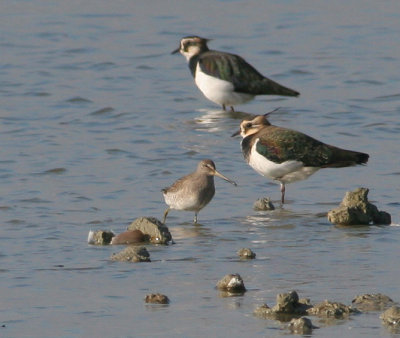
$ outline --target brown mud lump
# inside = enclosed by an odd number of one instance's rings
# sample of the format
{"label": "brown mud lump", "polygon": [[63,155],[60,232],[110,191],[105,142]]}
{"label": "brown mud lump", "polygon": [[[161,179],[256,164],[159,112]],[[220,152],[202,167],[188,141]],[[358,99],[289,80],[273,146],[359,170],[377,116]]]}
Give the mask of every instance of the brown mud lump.
{"label": "brown mud lump", "polygon": [[172,237],[167,226],[164,225],[161,221],[156,218],[152,217],[140,217],[132,222],[129,226],[127,230],[140,230],[146,237],[147,235],[149,241],[154,244],[167,244],[172,242]]}
{"label": "brown mud lump", "polygon": [[148,236],[146,236],[139,230],[128,230],[124,232],[119,234],[112,238],[111,243],[113,245],[125,245],[141,243],[141,242],[148,241]]}
{"label": "brown mud lump", "polygon": [[238,256],[243,259],[253,259],[257,256],[256,255],[250,248],[242,248],[238,250],[237,253]]}
{"label": "brown mud lump", "polygon": [[383,211],[379,211],[377,207],[368,201],[368,195],[369,189],[365,188],[359,188],[355,190],[347,192],[344,197],[338,208],[330,210],[328,213],[328,219],[331,223],[339,225],[359,225],[382,224],[391,224],[391,217],[389,213]]}
{"label": "brown mud lump", "polygon": [[345,305],[341,303],[335,302],[331,302],[326,300],[307,310],[309,315],[315,315],[320,317],[331,318],[341,319],[346,318],[351,314],[359,313],[360,311],[351,307]]}
{"label": "brown mud lump", "polygon": [[276,298],[276,305],[271,308],[266,304],[263,305],[257,308],[254,312],[255,315],[262,317],[284,321],[288,321],[295,317],[301,316],[307,314],[307,310],[312,307],[308,299],[299,299],[298,295],[296,291],[290,291],[292,292],[278,294]]}
{"label": "brown mud lump", "polygon": [[270,198],[266,197],[267,198],[260,198],[255,201],[253,205],[253,210],[258,211],[262,211],[275,210],[275,208]]}
{"label": "brown mud lump", "polygon": [[394,304],[393,300],[389,297],[383,294],[379,293],[375,294],[365,294],[356,296],[352,301],[353,306],[362,311],[380,311]]}
{"label": "brown mud lump", "polygon": [[293,318],[288,325],[288,329],[295,334],[308,335],[312,333],[312,330],[317,328],[319,328],[314,326],[309,318],[305,317],[300,317],[302,318]]}
{"label": "brown mud lump", "polygon": [[118,253],[114,254],[111,255],[110,260],[114,261],[125,262],[150,262],[150,255],[146,248],[145,247],[129,246],[124,249]]}
{"label": "brown mud lump", "polygon": [[392,306],[384,312],[382,313],[380,317],[384,324],[392,326],[396,326],[396,327],[400,326],[400,307],[396,306]]}
{"label": "brown mud lump", "polygon": [[146,303],[159,304],[169,304],[170,301],[168,297],[167,296],[160,293],[156,293],[154,294],[150,294],[146,295],[145,300]]}
{"label": "brown mud lump", "polygon": [[231,292],[233,293],[237,292],[238,293],[245,292],[246,290],[242,277],[238,274],[227,274],[229,275],[225,275],[220,281],[219,280],[216,286],[218,290]]}

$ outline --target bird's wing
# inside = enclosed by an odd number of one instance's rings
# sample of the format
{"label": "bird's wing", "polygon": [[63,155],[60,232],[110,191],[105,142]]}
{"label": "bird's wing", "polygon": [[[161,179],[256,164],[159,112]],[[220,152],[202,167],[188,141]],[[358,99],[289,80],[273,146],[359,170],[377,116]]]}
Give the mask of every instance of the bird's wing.
{"label": "bird's wing", "polygon": [[303,133],[287,129],[274,126],[270,126],[265,128],[258,134],[254,136],[259,138],[256,148],[257,152],[269,160],[276,163],[280,163],[291,160],[300,161],[306,166],[318,167],[330,165],[334,160],[334,155],[336,148],[321,142]]}
{"label": "bird's wing", "polygon": [[199,65],[201,70],[208,75],[220,78],[220,79],[228,81],[232,83],[235,91],[240,92],[253,94],[257,91],[257,87],[261,85],[265,79],[263,75],[259,73],[256,69],[246,62],[244,59],[237,55],[221,52],[209,51],[200,55],[198,59]]}

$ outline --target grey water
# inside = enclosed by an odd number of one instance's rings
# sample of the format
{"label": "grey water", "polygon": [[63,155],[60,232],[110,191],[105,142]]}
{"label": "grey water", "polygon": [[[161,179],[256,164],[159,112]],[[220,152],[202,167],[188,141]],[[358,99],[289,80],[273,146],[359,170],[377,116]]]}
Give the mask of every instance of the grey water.
{"label": "grey water", "polygon": [[[269,337],[289,335],[286,323],[254,317],[253,310],[263,303],[274,306],[276,294],[295,290],[315,304],[327,299],[349,305],[357,294],[381,292],[400,302],[400,219],[400,85],[400,7],[397,0],[277,1],[208,0],[202,1],[85,1],[1,0],[0,9],[0,337],[195,337]],[[309,179],[286,186],[287,205],[272,212],[253,212],[252,205],[257,198],[268,196],[279,206],[279,186],[259,175],[244,162],[240,149],[240,138],[230,138],[245,114],[225,112],[202,96],[194,84],[183,56],[169,54],[178,47],[180,38],[191,33],[213,39],[209,47],[241,55],[265,75],[302,93],[299,98],[259,97],[237,110],[258,115],[280,107],[269,119],[274,124],[299,130],[327,143],[371,154],[367,166],[321,170]],[[105,229],[121,232],[138,216],[162,217],[165,206],[160,190],[196,168],[198,160],[213,158],[218,170],[238,183],[237,188],[216,178],[216,194],[212,202],[199,213],[199,226],[192,226],[193,213],[171,211],[167,223],[176,244],[167,246],[148,246],[152,263],[128,264],[109,262],[109,256],[123,248],[90,246],[86,241],[89,230]],[[338,205],[346,191],[361,187],[370,188],[369,200],[392,215],[392,225],[349,228],[336,227],[327,221],[326,212]],[[390,337],[399,333],[382,325],[377,311],[332,322],[312,317],[315,337]],[[214,286],[227,273],[240,273],[248,291],[241,297],[222,297]],[[168,306],[150,306],[143,303],[146,293],[162,292],[172,300]],[[248,246],[258,255],[254,261],[239,261],[235,251]]]}

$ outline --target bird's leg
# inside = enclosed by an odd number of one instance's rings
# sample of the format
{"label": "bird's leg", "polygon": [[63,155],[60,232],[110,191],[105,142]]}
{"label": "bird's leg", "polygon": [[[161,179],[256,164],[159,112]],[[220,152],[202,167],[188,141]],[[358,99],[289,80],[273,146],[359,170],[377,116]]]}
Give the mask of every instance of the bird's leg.
{"label": "bird's leg", "polygon": [[231,112],[235,112],[234,107],[232,106],[230,106]]}
{"label": "bird's leg", "polygon": [[170,208],[167,208],[164,213],[163,224],[165,224],[166,218],[170,210]]}
{"label": "bird's leg", "polygon": [[285,184],[283,183],[281,183],[281,190],[280,188],[281,194],[281,204],[284,204],[285,190]]}
{"label": "bird's leg", "polygon": [[226,111],[226,107],[225,104],[222,104],[222,108],[225,112]]}
{"label": "bird's leg", "polygon": [[194,224],[197,224],[197,212],[195,212],[194,221],[193,220]]}

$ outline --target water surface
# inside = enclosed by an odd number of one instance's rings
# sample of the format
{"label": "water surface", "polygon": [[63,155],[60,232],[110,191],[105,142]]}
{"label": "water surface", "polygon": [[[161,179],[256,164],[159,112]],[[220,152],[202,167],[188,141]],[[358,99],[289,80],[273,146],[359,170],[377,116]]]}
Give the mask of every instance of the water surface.
{"label": "water surface", "polygon": [[[51,2],[37,0],[5,1],[0,4],[1,54],[0,77],[0,245],[1,335],[5,337],[140,336],[280,336],[289,334],[283,323],[253,317],[253,308],[265,302],[274,306],[276,294],[293,290],[317,303],[326,299],[349,304],[357,294],[382,292],[399,302],[399,159],[400,106],[399,57],[400,12],[397,1],[376,2],[363,0],[306,2],[282,1],[198,1],[152,2],[120,1]],[[270,196],[276,204],[280,197],[279,186],[258,175],[243,161],[238,139],[229,137],[238,127],[243,114],[226,113],[204,98],[195,86],[182,56],[169,54],[188,33],[213,38],[210,47],[242,55],[261,72],[279,82],[302,92],[299,98],[260,97],[238,109],[254,115],[282,107],[270,117],[274,124],[296,129],[328,143],[370,153],[368,166],[321,170],[309,179],[287,186],[287,206],[272,212],[254,212],[251,205],[259,197]],[[161,217],[165,207],[160,190],[181,176],[194,170],[199,159],[213,158],[219,171],[238,182],[238,188],[216,178],[217,194],[211,203],[199,215],[200,226],[191,225],[193,214],[171,211],[167,224],[177,244],[170,246],[148,247],[153,262],[147,264],[110,263],[108,257],[121,248],[88,246],[85,239],[89,230],[110,229],[120,233],[137,216]],[[324,214],[339,203],[346,191],[362,186],[370,188],[369,200],[392,215],[393,225],[341,229],[330,224]],[[382,326],[377,313],[359,315],[332,325],[311,317],[314,324],[321,327],[314,336],[391,336],[391,332]],[[242,297],[222,298],[213,286],[227,273],[240,273],[249,291]],[[150,306],[143,304],[146,293],[163,292],[172,300],[170,306]],[[256,260],[244,262],[235,257],[237,249],[248,246],[258,255]]]}

